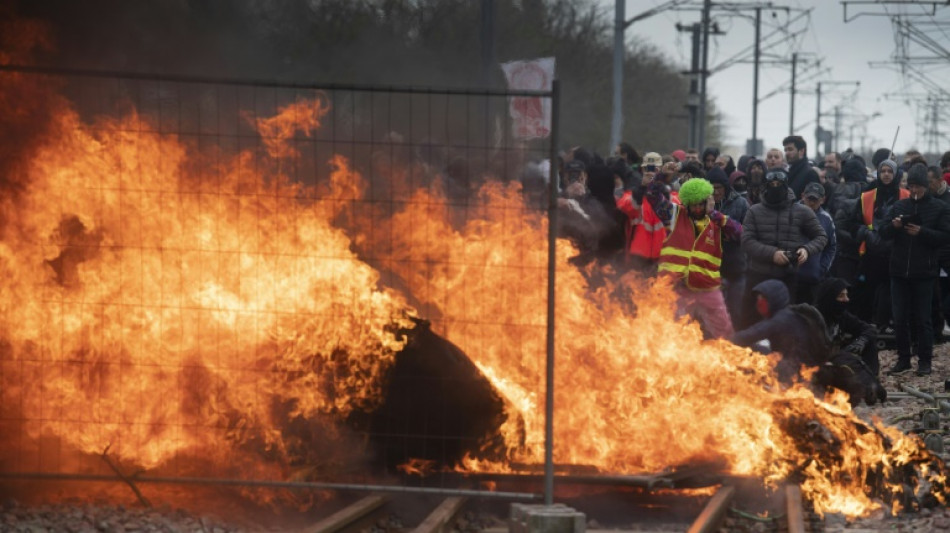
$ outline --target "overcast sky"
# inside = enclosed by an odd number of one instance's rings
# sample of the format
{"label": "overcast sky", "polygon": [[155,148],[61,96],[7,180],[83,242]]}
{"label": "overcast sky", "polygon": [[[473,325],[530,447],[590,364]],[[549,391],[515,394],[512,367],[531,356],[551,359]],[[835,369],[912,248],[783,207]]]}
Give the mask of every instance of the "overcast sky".
{"label": "overcast sky", "polygon": [[[800,64],[798,70],[799,87],[795,103],[795,133],[804,136],[813,157],[816,110],[816,84],[822,82],[822,128],[834,129],[833,107],[841,106],[839,149],[862,146],[862,139],[872,149],[890,145],[900,125],[895,151],[901,153],[912,146],[926,152],[928,141],[921,129],[924,105],[905,101],[908,93],[927,94],[920,84],[901,76],[896,67],[871,67],[869,61],[892,61],[896,48],[891,17],[869,15],[931,13],[931,8],[922,6],[848,5],[848,17],[853,19],[845,24],[842,4],[837,0],[776,0],[771,5],[793,7],[790,13],[780,10],[763,12],[762,40],[766,45],[779,41],[780,28],[807,30],[798,38],[770,48],[763,60],[789,60],[795,50],[812,62],[820,57],[829,71],[817,78],[803,71],[808,66]],[[725,136],[733,154],[743,153],[746,139],[752,135],[753,68],[751,64],[737,64],[712,75],[708,81],[708,92],[724,115]],[[636,41],[653,45],[686,71],[690,62],[690,34],[676,31],[676,23],[689,24],[700,20],[700,11],[668,11],[629,25],[625,36],[628,43]],[[711,37],[709,59],[711,68],[735,56],[754,43],[754,10],[748,9],[741,15],[714,10],[714,19],[726,35]],[[790,96],[787,89],[759,103],[758,134],[767,147],[778,146],[790,127]],[[937,7],[936,16],[917,16],[907,19],[944,47],[950,49],[950,7]],[[759,81],[760,98],[789,84],[791,73],[790,63],[761,65]],[[628,19],[651,8],[669,3],[661,0],[626,0],[626,15]],[[950,60],[939,66],[927,66],[928,76],[950,88]],[[790,25],[787,20],[812,7],[810,16]],[[613,21],[614,0],[599,0]],[[944,137],[937,146],[938,153],[950,149],[950,142]],[[924,55],[918,45],[908,47],[909,55]],[[685,5],[701,5],[701,0],[693,0]],[[946,125],[949,109],[940,121]],[[932,24],[944,20],[944,26]],[[850,82],[860,81],[860,88]]]}

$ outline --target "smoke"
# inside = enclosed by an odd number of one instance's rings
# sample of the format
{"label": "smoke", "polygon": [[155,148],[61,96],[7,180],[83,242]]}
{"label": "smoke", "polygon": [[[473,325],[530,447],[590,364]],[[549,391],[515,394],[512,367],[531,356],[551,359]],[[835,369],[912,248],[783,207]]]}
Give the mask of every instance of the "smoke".
{"label": "smoke", "polygon": [[477,37],[478,3],[459,3],[476,27],[462,30],[453,27],[452,32],[476,40],[463,47],[458,43],[441,50],[418,45],[418,28],[407,27],[413,20],[409,7],[401,10],[370,1],[335,0],[316,2],[281,2],[261,0],[176,0],[165,2],[125,2],[118,0],[95,0],[79,3],[63,0],[35,2],[19,1],[19,15],[44,20],[50,24],[58,47],[44,58],[48,63],[73,67],[289,80],[325,80],[329,82],[358,83],[468,84],[478,79]]}

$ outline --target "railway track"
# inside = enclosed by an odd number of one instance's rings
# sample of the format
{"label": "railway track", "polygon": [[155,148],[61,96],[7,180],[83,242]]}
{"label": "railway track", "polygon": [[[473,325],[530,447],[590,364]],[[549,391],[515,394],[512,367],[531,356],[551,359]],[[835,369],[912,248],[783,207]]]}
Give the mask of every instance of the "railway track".
{"label": "railway track", "polygon": [[[584,528],[590,533],[656,532],[685,531],[690,533],[775,532],[803,533],[824,531],[822,522],[805,508],[798,485],[788,485],[765,500],[759,491],[750,494],[750,489],[735,485],[721,485],[709,496],[688,496],[696,505],[689,507],[674,503],[684,495],[664,488],[662,494],[645,494],[625,491],[589,496],[567,498],[568,506],[559,505],[560,512],[569,513],[572,509],[584,514]],[[508,509],[509,502],[486,502],[478,498],[455,496],[441,498],[430,496],[373,494],[346,502],[313,525],[301,530],[306,533],[443,533],[454,531],[492,533],[528,533],[527,523],[511,519]],[[550,531],[566,531],[561,527],[553,527]]]}

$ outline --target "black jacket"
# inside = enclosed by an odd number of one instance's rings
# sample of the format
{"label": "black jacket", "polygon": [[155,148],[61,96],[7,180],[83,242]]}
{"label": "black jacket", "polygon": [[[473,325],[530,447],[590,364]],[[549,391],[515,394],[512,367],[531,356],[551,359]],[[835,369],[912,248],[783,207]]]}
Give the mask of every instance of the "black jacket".
{"label": "black jacket", "polygon": [[863,321],[849,311],[836,311],[836,298],[842,290],[848,288],[848,283],[839,278],[828,278],[817,286],[815,292],[814,306],[822,315],[828,330],[828,336],[832,341],[831,351],[835,352],[852,344],[857,344],[860,349],[855,350],[858,355],[867,346],[874,346],[877,335],[877,328],[873,325]]}
{"label": "black jacket", "polygon": [[844,200],[838,206],[838,210],[834,216],[835,229],[837,240],[837,256],[849,259],[856,260],[860,259],[860,242],[855,237],[858,227],[862,224],[855,218],[854,209],[860,209],[860,204],[858,200]]}
{"label": "black jacket", "polygon": [[[724,187],[725,193],[723,200],[715,205],[715,209],[739,223],[743,224],[749,205],[748,201],[733,189],[724,171],[716,167],[707,174],[707,179],[714,184],[719,184]],[[741,279],[747,269],[745,253],[741,250],[741,242],[732,240],[724,240],[722,244],[723,255],[721,265],[720,273],[723,279],[731,281]]]}
{"label": "black jacket", "polygon": [[950,206],[934,197],[928,192],[918,200],[910,198],[897,201],[890,213],[890,219],[905,215],[919,215],[922,221],[920,234],[913,236],[909,235],[904,227],[899,230],[890,223],[884,224],[880,231],[885,238],[894,238],[889,265],[889,273],[893,277],[916,279],[935,278],[939,276],[939,265],[938,256],[940,248],[950,244]]}
{"label": "black jacket", "polygon": [[849,208],[868,186],[866,169],[863,160],[855,157],[845,161],[840,174],[841,180],[826,197],[830,198],[826,203],[826,208],[833,216],[837,225],[838,219],[837,217],[839,210]]}
{"label": "black jacket", "polygon": [[820,181],[818,174],[810,164],[807,159],[803,158],[790,166],[788,170],[789,182],[789,186],[792,190],[796,200],[800,199],[805,187],[809,183],[819,183]]}
{"label": "black jacket", "polygon": [[730,341],[740,346],[750,346],[763,339],[768,339],[772,350],[782,354],[782,358],[775,368],[778,376],[783,383],[790,383],[803,366],[817,366],[826,362],[829,354],[830,340],[827,333],[827,327],[821,314],[815,307],[807,304],[789,305],[790,297],[787,287],[778,279],[771,279],[760,283],[753,288],[753,292],[762,295],[768,302],[771,316],[746,329],[735,332]]}
{"label": "black jacket", "polygon": [[[950,246],[943,246],[939,252],[940,267],[949,272],[950,272]],[[933,195],[934,198],[942,201],[950,206],[950,187],[947,187],[941,195]]]}
{"label": "black jacket", "polygon": [[749,208],[743,223],[742,248],[747,257],[747,270],[776,278],[782,277],[788,273],[787,267],[776,265],[773,261],[773,255],[778,250],[794,251],[801,247],[805,248],[810,256],[818,256],[827,244],[828,239],[815,213],[811,208],[796,202],[790,194],[779,204],[771,204],[764,201]]}
{"label": "black jacket", "polygon": [[889,184],[885,185],[880,180],[876,180],[870,184],[868,189],[863,194],[874,194],[874,208],[872,216],[872,223],[873,229],[869,229],[864,222],[863,201],[859,197],[852,211],[854,222],[852,235],[855,241],[866,244],[866,253],[861,259],[861,271],[868,281],[872,283],[888,282],[890,276],[888,264],[893,243],[892,237],[880,230],[891,225],[891,212],[894,206],[899,199],[900,189],[899,182],[896,178]]}

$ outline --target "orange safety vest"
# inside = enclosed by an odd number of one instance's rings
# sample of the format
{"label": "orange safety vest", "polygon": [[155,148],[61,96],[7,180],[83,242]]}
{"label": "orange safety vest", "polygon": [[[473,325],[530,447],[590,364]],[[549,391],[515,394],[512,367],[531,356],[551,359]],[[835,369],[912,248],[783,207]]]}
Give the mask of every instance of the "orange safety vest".
{"label": "orange safety vest", "polygon": [[[863,222],[869,230],[873,229],[873,215],[876,198],[877,188],[873,190],[864,192],[861,197]],[[899,190],[899,199],[907,199],[910,195],[909,190],[901,188]],[[859,255],[864,255],[866,252],[866,243],[862,242],[859,247]]]}
{"label": "orange safety vest", "polygon": [[660,257],[661,248],[667,235],[667,231],[663,222],[653,210],[649,202],[644,199],[640,208],[641,216],[639,220],[631,221],[633,228],[633,237],[629,249],[630,254],[654,260]]}
{"label": "orange safety vest", "polygon": [[685,208],[677,208],[675,217],[661,252],[658,271],[671,273],[677,280],[685,278],[685,285],[692,290],[705,291],[718,289],[721,285],[720,271],[722,255],[721,226],[710,221],[697,237],[692,220]]}

